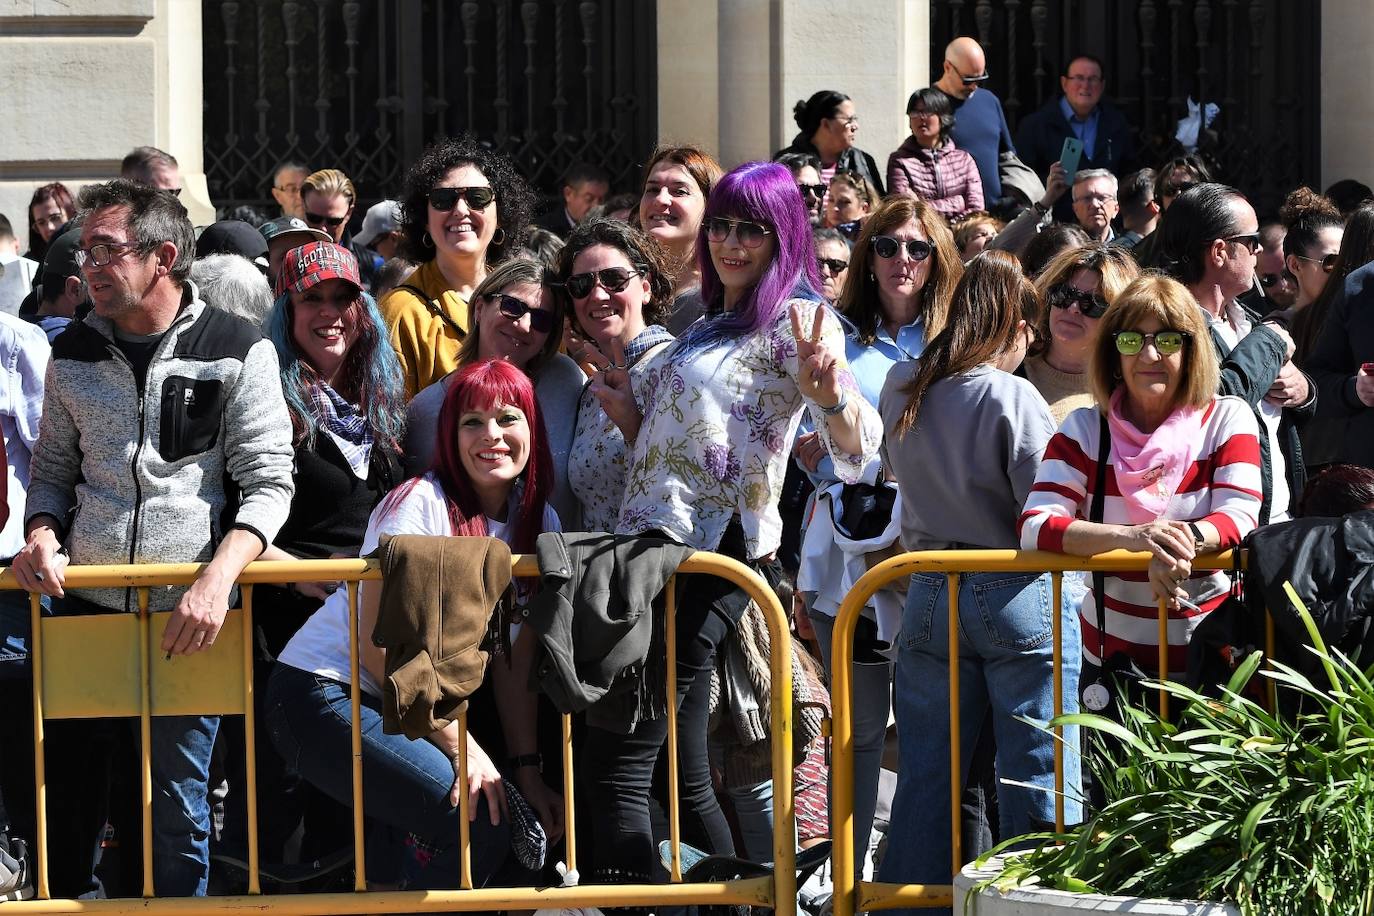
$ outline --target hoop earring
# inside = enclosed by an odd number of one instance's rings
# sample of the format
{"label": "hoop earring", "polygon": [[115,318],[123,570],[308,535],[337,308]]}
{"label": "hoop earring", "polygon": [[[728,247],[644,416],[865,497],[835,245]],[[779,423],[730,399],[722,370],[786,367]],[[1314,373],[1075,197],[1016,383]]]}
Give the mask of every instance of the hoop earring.
{"label": "hoop earring", "polygon": [[1121,370],[1118,368],[1113,371],[1113,379],[1118,380],[1118,381],[1123,379],[1123,375]]}
{"label": "hoop earring", "polygon": [[498,246],[503,245],[506,239],[506,234],[503,228],[498,227],[491,240],[491,244]]}
{"label": "hoop earring", "polygon": [[425,230],[422,236],[422,243],[423,247],[431,249],[435,247],[433,240],[429,232]]}

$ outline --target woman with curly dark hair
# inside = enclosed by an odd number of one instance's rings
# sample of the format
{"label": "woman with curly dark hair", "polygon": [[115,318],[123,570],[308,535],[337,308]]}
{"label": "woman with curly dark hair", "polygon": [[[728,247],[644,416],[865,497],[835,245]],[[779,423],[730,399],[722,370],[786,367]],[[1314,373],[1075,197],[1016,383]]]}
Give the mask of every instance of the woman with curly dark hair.
{"label": "woman with curly dark hair", "polygon": [[562,297],[575,332],[593,343],[598,353],[592,360],[599,370],[581,393],[568,468],[569,483],[581,506],[583,529],[597,531],[613,531],[623,497],[630,450],[619,427],[604,406],[605,384],[602,373],[614,367],[627,370],[631,379],[638,381],[649,361],[645,358],[666,347],[674,338],[661,324],[666,320],[672,300],[673,283],[667,255],[656,241],[618,220],[598,219],[580,224],[569,236],[555,269],[558,295]]}
{"label": "woman with curly dark hair", "polygon": [[379,304],[403,370],[407,399],[456,368],[459,347],[470,326],[469,299],[490,268],[504,261],[522,246],[534,198],[509,159],[466,136],[440,141],[428,148],[407,174],[402,208],[403,254],[422,264],[406,281],[386,295]]}

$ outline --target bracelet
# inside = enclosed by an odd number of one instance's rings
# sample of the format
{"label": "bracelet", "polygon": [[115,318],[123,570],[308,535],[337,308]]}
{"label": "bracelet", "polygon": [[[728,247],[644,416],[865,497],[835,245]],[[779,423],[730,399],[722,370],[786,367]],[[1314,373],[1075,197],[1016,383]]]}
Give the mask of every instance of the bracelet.
{"label": "bracelet", "polygon": [[1032,209],[1040,216],[1043,217],[1049,213],[1050,208],[1042,203],[1041,201],[1036,201],[1031,204]]}
{"label": "bracelet", "polygon": [[821,407],[817,405],[823,414],[827,416],[834,416],[843,412],[848,405],[847,392],[842,392],[840,400],[834,405],[830,407]]}
{"label": "bracelet", "polygon": [[1205,538],[1200,528],[1192,521],[1188,521],[1187,525],[1193,535],[1195,548],[1201,550],[1205,543]]}
{"label": "bracelet", "polygon": [[508,764],[513,769],[519,769],[525,767],[533,767],[542,773],[542,755],[537,753],[532,753],[516,755],[508,758]]}

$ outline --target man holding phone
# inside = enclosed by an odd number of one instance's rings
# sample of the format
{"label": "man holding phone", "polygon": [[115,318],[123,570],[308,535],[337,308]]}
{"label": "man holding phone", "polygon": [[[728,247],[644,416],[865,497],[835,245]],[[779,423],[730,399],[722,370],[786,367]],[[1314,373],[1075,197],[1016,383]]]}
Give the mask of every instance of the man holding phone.
{"label": "man holding phone", "polygon": [[[1038,174],[1042,175],[1065,154],[1064,141],[1069,137],[1081,144],[1081,157],[1077,165],[1078,169],[1103,169],[1118,175],[1131,169],[1136,147],[1132,129],[1121,110],[1103,100],[1105,89],[1105,71],[1102,61],[1090,54],[1079,54],[1070,58],[1060,79],[1062,94],[1022,120],[1016,136],[1016,148],[1023,161]],[[1072,220],[1068,201],[1061,200],[1056,207],[1056,219],[1067,222]]]}

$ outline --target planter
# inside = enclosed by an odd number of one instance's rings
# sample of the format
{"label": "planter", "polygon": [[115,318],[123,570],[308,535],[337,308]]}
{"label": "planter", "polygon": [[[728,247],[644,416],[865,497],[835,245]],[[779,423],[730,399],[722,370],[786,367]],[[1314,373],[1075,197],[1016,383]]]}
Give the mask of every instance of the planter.
{"label": "planter", "polygon": [[1140,914],[1144,916],[1239,916],[1239,909],[1231,905],[1196,901],[1156,900],[1093,894],[1078,894],[1049,889],[1027,888],[1004,893],[993,887],[986,888],[977,894],[967,910],[963,910],[965,898],[972,893],[974,886],[1000,873],[1001,857],[989,861],[986,867],[977,870],[971,863],[954,880],[955,915],[967,912],[971,916],[1033,916],[1083,911]]}

